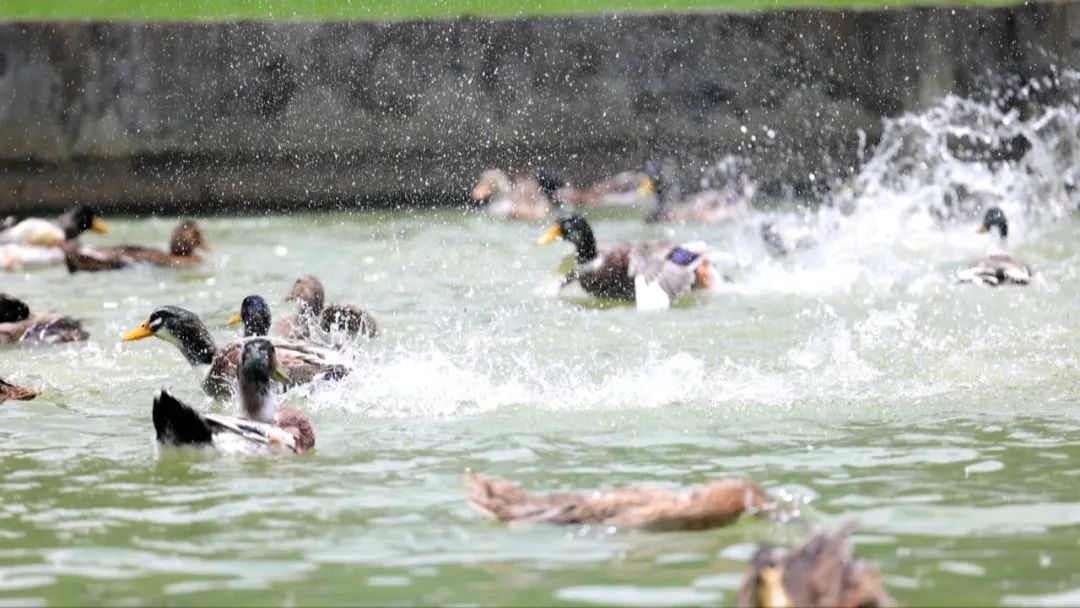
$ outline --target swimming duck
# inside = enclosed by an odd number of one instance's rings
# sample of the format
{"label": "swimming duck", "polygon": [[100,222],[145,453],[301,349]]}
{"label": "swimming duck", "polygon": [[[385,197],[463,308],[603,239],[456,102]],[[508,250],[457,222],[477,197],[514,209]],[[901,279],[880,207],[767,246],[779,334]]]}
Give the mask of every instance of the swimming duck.
{"label": "swimming duck", "polygon": [[751,569],[740,588],[737,601],[739,606],[759,608],[793,608],[797,606],[816,606],[838,608],[864,608],[894,606],[895,602],[887,593],[876,568],[855,559],[848,537],[858,524],[850,522],[837,529],[819,531],[794,550],[781,556],[771,547],[760,548],[751,560]]}
{"label": "swimming duck", "polygon": [[576,249],[576,263],[573,269],[562,278],[562,287],[577,280],[585,291],[597,297],[636,302],[638,307],[644,309],[664,308],[692,289],[712,287],[709,263],[702,244],[678,244],[667,242],[620,243],[599,247],[588,222],[578,214],[558,219],[538,240],[536,244],[547,244],[561,238],[572,243]]}
{"label": "swimming duck", "polygon": [[337,333],[349,337],[375,338],[379,332],[375,317],[368,312],[350,304],[325,305],[325,290],[321,281],[313,275],[305,274],[297,279],[285,297],[285,302],[297,301],[298,310],[296,314],[286,316],[274,329],[282,334],[295,339],[309,339],[312,334],[312,325],[329,334]]}
{"label": "swimming duck", "polygon": [[591,207],[640,207],[652,204],[654,200],[651,179],[646,173],[638,171],[624,171],[612,177],[594,183],[584,189],[579,189],[571,184],[559,185],[555,194],[557,200],[566,205],[578,208]]}
{"label": "swimming duck", "polygon": [[999,207],[992,207],[986,211],[982,223],[975,229],[979,233],[992,232],[995,227],[998,231],[998,241],[990,246],[987,256],[968,267],[957,272],[956,277],[957,282],[969,282],[992,286],[1005,284],[1026,285],[1031,282],[1032,272],[1029,266],[1007,253],[1008,221]]}
{"label": "swimming duck", "polygon": [[571,493],[542,496],[530,494],[514,484],[469,473],[466,477],[466,490],[471,503],[492,518],[503,522],[569,524],[594,524],[606,526],[668,530],[699,530],[729,525],[745,513],[767,512],[774,509],[773,499],[753,481],[733,478],[717,480],[682,493],[647,487],[630,487],[603,492]]}
{"label": "swimming duck", "polygon": [[237,371],[237,380],[243,417],[238,417],[199,413],[162,390],[154,401],[153,419],[158,441],[164,445],[210,447],[224,453],[265,454],[283,452],[299,454],[312,449],[316,443],[314,429],[309,419],[295,408],[279,408],[271,384],[271,380],[287,384],[291,381],[288,375],[278,364],[274,345],[268,339],[254,339],[244,343]]}
{"label": "swimming duck", "polygon": [[[233,384],[241,351],[247,339],[230,342],[219,350],[208,330],[198,316],[188,310],[174,306],[162,306],[155,310],[140,326],[123,337],[123,341],[134,341],[153,336],[175,345],[193,367],[209,366],[202,383],[203,390],[213,398],[226,398],[233,392]],[[351,371],[334,352],[305,342],[276,338],[270,338],[276,350],[277,360],[290,379],[289,386],[305,383],[320,379],[339,379]]]}
{"label": "swimming duck", "polygon": [[526,220],[536,220],[545,218],[550,214],[552,207],[550,197],[559,183],[545,176],[541,180],[528,175],[513,181],[500,169],[491,169],[482,173],[472,192],[474,201],[483,204],[485,212],[492,216],[505,219]]}
{"label": "swimming duck", "polygon": [[0,344],[16,342],[40,342],[50,344],[85,340],[90,336],[82,327],[81,322],[71,317],[53,313],[38,314],[32,315],[28,306],[24,302],[0,292]]}
{"label": "swimming duck", "polygon": [[12,243],[26,245],[55,246],[67,240],[73,240],[87,230],[102,233],[109,232],[109,227],[99,216],[97,210],[84,205],[76,205],[64,213],[55,222],[40,218],[22,218],[9,216],[0,223],[0,244]]}
{"label": "swimming duck", "polygon": [[251,295],[244,298],[241,307],[241,312],[230,318],[227,322],[231,326],[242,322],[244,326],[244,337],[267,336],[271,326],[271,313],[268,305],[262,297],[257,295]]}
{"label": "swimming duck", "polygon": [[11,384],[0,378],[0,405],[8,400],[16,400],[25,401],[34,399],[39,393],[31,389]]}
{"label": "swimming duck", "polygon": [[211,251],[197,223],[192,220],[186,220],[179,224],[171,234],[168,252],[157,249],[140,246],[90,247],[71,242],[64,243],[65,261],[69,272],[86,271],[90,272],[119,269],[137,264],[174,267],[187,267],[204,263],[204,258],[196,253],[196,249]]}
{"label": "swimming duck", "polygon": [[656,206],[651,210],[646,219],[647,223],[670,222],[685,222],[709,224],[723,223],[744,218],[750,213],[750,202],[756,194],[757,186],[744,176],[740,176],[738,182],[730,182],[722,189],[705,189],[686,199],[676,200],[679,196],[670,190],[662,171],[649,171],[649,178],[642,192],[655,192]]}

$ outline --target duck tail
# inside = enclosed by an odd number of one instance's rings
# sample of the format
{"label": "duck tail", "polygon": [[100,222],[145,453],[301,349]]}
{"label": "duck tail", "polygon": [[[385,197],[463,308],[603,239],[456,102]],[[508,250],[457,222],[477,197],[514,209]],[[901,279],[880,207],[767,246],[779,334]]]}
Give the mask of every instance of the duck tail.
{"label": "duck tail", "polygon": [[516,485],[512,483],[484,477],[468,472],[465,479],[466,491],[471,504],[493,519],[500,521],[510,521],[518,518],[516,512],[521,506],[530,502],[532,497]]}
{"label": "duck tail", "polygon": [[199,445],[210,444],[212,440],[212,433],[206,421],[199,413],[168,394],[163,388],[154,401],[153,412],[153,421],[157,436],[157,440],[161,443],[171,445]]}

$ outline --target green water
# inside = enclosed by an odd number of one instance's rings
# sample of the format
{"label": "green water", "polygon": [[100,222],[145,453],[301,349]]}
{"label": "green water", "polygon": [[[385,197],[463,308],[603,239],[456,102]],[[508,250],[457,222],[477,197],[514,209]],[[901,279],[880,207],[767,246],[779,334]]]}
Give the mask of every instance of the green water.
{"label": "green water", "polygon": [[[448,211],[405,215],[338,215],[202,220],[215,253],[206,268],[69,275],[62,268],[0,276],[2,290],[22,297],[35,309],[60,309],[84,319],[92,337],[86,345],[0,349],[0,376],[45,391],[36,401],[0,405],[0,604],[483,605],[609,604],[670,606],[730,603],[756,542],[793,543],[812,525],[860,517],[857,553],[879,564],[892,595],[906,605],[1074,604],[1080,601],[1080,479],[1071,459],[1080,457],[1078,341],[1080,243],[1077,218],[1026,227],[1014,248],[1043,275],[1036,286],[996,290],[954,286],[946,275],[984,246],[967,224],[926,229],[889,243],[853,238],[794,263],[753,263],[730,273],[737,282],[664,313],[597,307],[576,293],[550,298],[534,291],[569,247],[531,245],[543,226],[501,223]],[[341,384],[289,395],[314,418],[318,450],[297,458],[243,459],[156,452],[150,415],[153,393],[165,384],[198,407],[225,409],[202,398],[194,374],[173,347],[161,341],[119,342],[159,304],[176,304],[199,312],[222,342],[234,334],[223,324],[250,292],[266,295],[278,315],[289,309],[279,300],[298,273],[316,272],[327,285],[329,301],[351,301],[374,310],[386,332],[354,354],[359,370]],[[679,488],[727,475],[750,476],[784,499],[804,505],[804,519],[789,524],[746,520],[728,529],[691,533],[656,533],[549,527],[512,528],[488,522],[463,502],[462,475],[467,468],[548,492],[644,483]],[[703,237],[718,249],[738,249],[750,241],[739,228],[650,228],[631,218],[596,221],[599,237]],[[113,234],[86,236],[87,243],[164,242],[174,220],[113,221]],[[846,265],[859,271],[830,283],[826,269]]]}

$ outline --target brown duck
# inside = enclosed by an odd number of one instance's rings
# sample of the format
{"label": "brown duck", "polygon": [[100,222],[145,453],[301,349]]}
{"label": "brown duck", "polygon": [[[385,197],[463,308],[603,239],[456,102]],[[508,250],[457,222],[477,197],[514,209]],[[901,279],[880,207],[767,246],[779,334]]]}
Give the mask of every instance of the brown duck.
{"label": "brown duck", "polygon": [[853,520],[834,530],[819,530],[797,548],[781,556],[775,549],[768,547],[760,548],[751,560],[751,569],[739,590],[738,604],[745,607],[768,608],[793,608],[797,606],[815,606],[839,608],[894,606],[895,602],[887,593],[876,568],[855,559],[848,537],[858,525]]}
{"label": "brown duck", "polygon": [[717,480],[682,493],[647,487],[628,487],[605,492],[571,493],[542,496],[530,494],[514,484],[469,473],[466,477],[466,489],[472,504],[494,519],[505,522],[565,524],[593,524],[606,526],[672,530],[699,530],[728,525],[745,513],[758,513],[774,510],[774,500],[753,481],[733,478]]}
{"label": "brown duck", "polygon": [[296,314],[287,315],[274,326],[274,333],[295,339],[310,339],[313,325],[327,333],[341,333],[349,337],[375,338],[379,332],[375,317],[368,312],[350,304],[325,305],[325,290],[321,281],[312,274],[305,274],[297,279],[285,297],[286,302],[297,301],[298,310]]}
{"label": "brown duck", "polygon": [[14,400],[25,401],[34,399],[39,393],[31,389],[9,383],[0,378],[0,405],[8,400]]}
{"label": "brown duck", "polygon": [[90,335],[82,327],[81,322],[71,317],[55,313],[31,314],[29,307],[23,302],[13,297],[0,293],[0,344],[18,342],[39,342],[51,344],[86,340]]}
{"label": "brown duck", "polygon": [[167,267],[189,267],[204,263],[204,258],[196,253],[197,249],[211,251],[197,223],[192,220],[186,220],[174,229],[170,238],[169,251],[140,246],[130,245],[110,247],[100,247],[84,246],[74,242],[67,242],[62,245],[68,270],[73,273],[80,271],[94,272],[119,269],[139,264]]}

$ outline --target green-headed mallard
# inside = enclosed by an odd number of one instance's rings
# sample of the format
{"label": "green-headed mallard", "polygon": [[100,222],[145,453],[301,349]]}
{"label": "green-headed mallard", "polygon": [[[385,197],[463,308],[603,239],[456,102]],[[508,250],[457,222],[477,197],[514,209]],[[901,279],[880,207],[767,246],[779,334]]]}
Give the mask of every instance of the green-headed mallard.
{"label": "green-headed mallard", "polygon": [[857,525],[853,521],[835,530],[823,530],[814,534],[800,546],[782,556],[772,547],[761,547],[751,559],[751,569],[740,588],[737,601],[740,606],[758,608],[793,608],[799,606],[817,606],[839,608],[865,608],[894,606],[895,602],[887,593],[876,568],[855,559],[848,537]]}
{"label": "green-headed mallard", "polygon": [[692,289],[710,287],[712,282],[707,258],[703,244],[681,244],[659,241],[636,243],[621,243],[599,246],[587,221],[579,215],[571,215],[558,220],[537,240],[537,244],[547,244],[561,238],[572,243],[576,249],[576,265],[562,280],[563,286],[577,280],[585,291],[597,297],[636,302],[637,306],[644,309],[665,308]]}
{"label": "green-headed mallard", "polygon": [[[215,398],[224,398],[232,394],[236,371],[241,351],[247,339],[231,342],[218,349],[211,335],[199,317],[190,311],[174,306],[162,306],[155,310],[140,326],[123,337],[124,341],[140,340],[152,336],[175,345],[193,367],[209,366],[202,383],[203,391]],[[277,360],[290,378],[290,385],[301,384],[324,378],[337,379],[347,374],[351,370],[336,352],[305,342],[276,338],[270,338],[276,350]]]}
{"label": "green-headed mallard", "polygon": [[296,315],[287,315],[274,329],[281,334],[296,339],[308,339],[312,337],[312,328],[316,327],[326,334],[338,334],[347,337],[358,337],[375,338],[379,332],[375,318],[371,313],[349,304],[325,304],[325,290],[321,281],[313,275],[305,274],[297,279],[285,297],[286,302],[297,302],[298,309]]}
{"label": "green-headed mallard", "polygon": [[269,339],[253,339],[244,343],[237,369],[237,383],[243,417],[238,417],[199,413],[162,390],[154,402],[153,419],[158,441],[163,444],[176,446],[209,447],[225,453],[265,454],[282,452],[302,454],[315,446],[314,428],[309,419],[295,408],[279,408],[271,384],[272,380],[286,384],[290,382],[287,372],[279,366],[274,345]]}
{"label": "green-headed mallard", "polygon": [[227,323],[231,325],[243,323],[244,329],[244,337],[268,336],[271,326],[271,313],[268,305],[262,297],[257,295],[251,295],[244,298],[241,305],[241,312],[230,318]]}
{"label": "green-headed mallard", "polygon": [[70,242],[64,244],[65,261],[69,272],[114,270],[140,264],[173,267],[187,267],[204,263],[204,258],[196,253],[197,249],[210,250],[197,223],[192,220],[185,220],[178,225],[171,234],[168,251],[134,245],[107,247],[97,247],[85,246]]}
{"label": "green-headed mallard", "polygon": [[724,223],[742,219],[748,216],[750,211],[750,202],[756,194],[756,185],[744,176],[736,182],[729,183],[722,189],[705,189],[685,199],[678,200],[678,195],[670,190],[661,170],[649,171],[649,182],[642,192],[655,192],[656,204],[645,220],[650,223],[663,222],[678,222],[711,224]]}
{"label": "green-headed mallard", "polygon": [[526,220],[536,220],[546,218],[552,210],[551,196],[558,184],[545,175],[543,180],[530,176],[525,176],[513,181],[500,169],[490,169],[482,173],[472,192],[474,201],[483,204],[485,212],[492,216],[505,219]]}
{"label": "green-headed mallard", "polygon": [[81,322],[71,317],[55,313],[31,314],[29,307],[23,302],[6,294],[0,294],[0,344],[15,342],[39,342],[51,344],[64,342],[83,341],[90,336],[82,327]]}
{"label": "green-headed mallard", "polygon": [[982,222],[975,230],[980,233],[992,232],[996,228],[998,232],[998,241],[991,245],[987,255],[970,266],[956,273],[957,282],[969,282],[992,286],[1007,284],[1026,285],[1031,282],[1032,274],[1030,267],[1013,256],[1006,252],[1008,229],[1008,222],[1002,210],[995,206],[986,211]]}
{"label": "green-headed mallard", "polygon": [[109,226],[100,218],[96,209],[83,205],[76,205],[63,214],[55,221],[39,218],[30,218],[8,217],[0,224],[0,244],[12,243],[26,245],[55,246],[65,241],[75,239],[87,230],[104,233],[109,231]]}
{"label": "green-headed mallard", "polygon": [[38,392],[31,389],[9,383],[0,378],[0,405],[8,400],[15,400],[24,401],[31,400],[38,396]]}
{"label": "green-headed mallard", "polygon": [[699,530],[728,525],[745,513],[771,512],[774,508],[773,499],[753,481],[735,478],[718,480],[682,493],[647,487],[632,487],[600,492],[571,493],[542,496],[530,494],[513,483],[486,478],[471,473],[466,475],[466,490],[471,503],[489,516],[499,521],[520,523],[591,524],[624,528],[642,528],[672,530]]}

